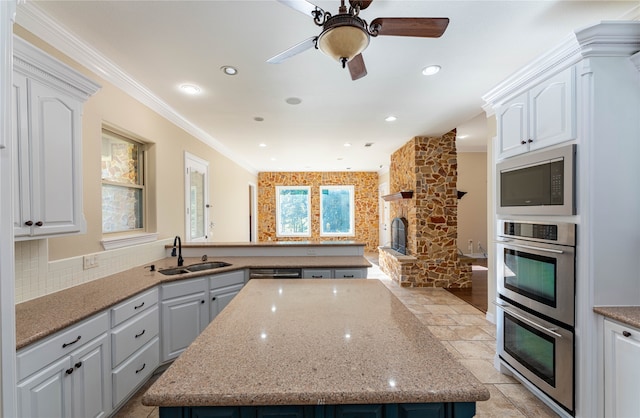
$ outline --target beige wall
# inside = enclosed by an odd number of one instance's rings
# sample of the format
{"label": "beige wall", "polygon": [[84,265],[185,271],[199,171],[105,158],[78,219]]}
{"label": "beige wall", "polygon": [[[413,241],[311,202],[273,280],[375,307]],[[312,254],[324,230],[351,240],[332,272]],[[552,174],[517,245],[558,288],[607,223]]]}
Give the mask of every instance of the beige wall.
{"label": "beige wall", "polygon": [[152,228],[149,232],[157,232],[160,239],[180,235],[184,237],[185,214],[184,209],[184,157],[185,151],[209,162],[210,184],[209,196],[211,205],[210,218],[215,224],[211,241],[249,241],[249,205],[248,184],[257,182],[256,176],[175,125],[124,92],[71,60],[16,24],[13,32],[81,72],[101,85],[101,89],[85,103],[83,115],[83,188],[84,213],[87,221],[87,233],[83,235],[49,239],[49,260],[55,260],[102,251],[101,214],[101,176],[100,163],[101,130],[104,122],[154,144],[151,151],[156,163],[151,169],[156,179],[157,190],[151,190],[151,198],[155,197],[155,204],[149,205],[154,210],[149,218]]}
{"label": "beige wall", "polygon": [[487,234],[487,200],[489,196],[487,188],[487,152],[474,152],[470,153],[457,153],[458,173],[457,190],[468,192],[462,199],[458,200],[458,248],[468,254],[468,241],[472,239],[473,247],[472,253],[479,253],[478,244],[479,242],[486,251],[488,247]]}

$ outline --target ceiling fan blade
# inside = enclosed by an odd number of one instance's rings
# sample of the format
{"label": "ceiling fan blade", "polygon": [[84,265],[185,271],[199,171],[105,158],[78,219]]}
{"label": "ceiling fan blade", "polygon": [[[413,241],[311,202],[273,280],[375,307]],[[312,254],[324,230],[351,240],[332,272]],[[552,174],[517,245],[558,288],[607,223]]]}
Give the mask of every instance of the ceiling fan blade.
{"label": "ceiling fan blade", "polygon": [[276,0],[279,2],[310,17],[315,18],[314,11],[319,10],[324,14],[324,10],[317,6],[305,0]]}
{"label": "ceiling fan blade", "polygon": [[357,80],[367,75],[367,70],[363,58],[362,54],[358,54],[352,59],[347,63],[352,80]]}
{"label": "ceiling fan blade", "polygon": [[449,23],[449,18],[377,18],[371,22],[370,27],[375,30],[377,29],[378,35],[395,36],[424,37],[437,38],[444,33]]}
{"label": "ceiling fan blade", "polygon": [[276,64],[280,63],[294,56],[314,47],[316,44],[317,36],[315,36],[305,40],[282,52],[267,60],[267,63]]}

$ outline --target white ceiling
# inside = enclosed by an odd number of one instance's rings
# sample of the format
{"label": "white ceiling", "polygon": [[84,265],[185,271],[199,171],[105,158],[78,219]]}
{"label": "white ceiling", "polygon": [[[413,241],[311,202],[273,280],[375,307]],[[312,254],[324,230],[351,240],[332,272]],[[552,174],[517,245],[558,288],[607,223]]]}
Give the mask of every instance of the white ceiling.
{"label": "white ceiling", "polygon": [[[515,71],[566,38],[572,30],[604,20],[635,17],[639,1],[396,1],[375,0],[360,16],[369,22],[377,17],[450,17],[450,24],[443,37],[436,39],[393,37],[374,37],[363,54],[369,75],[359,81],[351,81],[348,71],[314,48],[279,64],[267,64],[266,59],[321,31],[308,17],[275,1],[34,1],[29,3],[86,43],[147,89],[190,124],[202,131],[205,142],[226,147],[226,153],[252,171],[377,171],[388,166],[389,154],[417,135],[438,135],[459,128],[458,151],[484,151],[487,132],[481,96]],[[199,96],[185,96],[177,86],[190,82],[203,88]],[[420,70],[429,64],[439,64],[443,70],[435,76],[424,77]],[[325,10],[336,14],[339,0],[314,2]],[[237,66],[239,74],[230,78],[219,70],[225,65]],[[299,105],[290,105],[284,101],[292,96],[303,100]],[[386,115],[396,115],[396,122],[384,122]]]}

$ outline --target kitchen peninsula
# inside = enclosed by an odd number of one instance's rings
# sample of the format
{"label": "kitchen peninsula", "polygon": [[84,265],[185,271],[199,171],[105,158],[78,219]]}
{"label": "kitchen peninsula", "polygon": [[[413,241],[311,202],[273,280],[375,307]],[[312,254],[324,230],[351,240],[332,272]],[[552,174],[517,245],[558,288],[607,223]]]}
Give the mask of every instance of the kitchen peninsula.
{"label": "kitchen peninsula", "polygon": [[205,417],[237,416],[241,413],[299,417],[360,416],[472,417],[475,413],[475,402],[489,399],[488,390],[448,353],[446,349],[414,315],[378,280],[252,280],[143,396],[143,404],[160,406],[160,416],[166,418],[194,416]]}

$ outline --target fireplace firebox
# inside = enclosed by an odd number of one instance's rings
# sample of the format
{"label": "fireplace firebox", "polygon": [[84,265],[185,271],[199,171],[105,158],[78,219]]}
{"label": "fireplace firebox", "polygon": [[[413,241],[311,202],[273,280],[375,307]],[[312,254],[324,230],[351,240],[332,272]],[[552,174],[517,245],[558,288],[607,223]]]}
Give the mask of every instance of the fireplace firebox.
{"label": "fireplace firebox", "polygon": [[406,255],[407,238],[407,231],[408,227],[407,220],[402,217],[397,217],[392,220],[391,227],[391,248],[395,251],[401,254]]}

